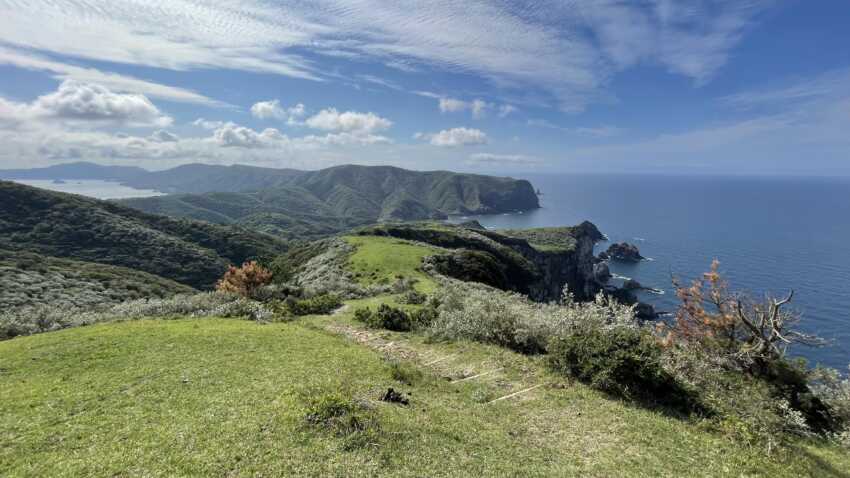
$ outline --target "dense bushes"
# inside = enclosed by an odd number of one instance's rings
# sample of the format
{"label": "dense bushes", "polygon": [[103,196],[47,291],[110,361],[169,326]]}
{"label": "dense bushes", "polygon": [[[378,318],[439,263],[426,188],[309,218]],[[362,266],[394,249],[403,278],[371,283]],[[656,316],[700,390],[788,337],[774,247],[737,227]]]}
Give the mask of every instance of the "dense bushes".
{"label": "dense bushes", "polygon": [[233,318],[246,318],[259,321],[267,321],[273,319],[273,312],[263,304],[231,294],[213,293],[201,293],[192,295],[180,295],[165,299],[143,299],[125,302],[112,306],[106,306],[98,309],[69,307],[59,308],[46,305],[3,310],[0,314],[0,339],[7,339],[19,336],[52,331],[70,327],[90,325],[101,322],[150,318],[214,317]]}
{"label": "dense bushes", "polygon": [[0,310],[17,307],[24,307],[48,304],[56,308],[96,306],[149,297],[161,298],[195,292],[192,288],[161,277],[132,269],[95,263],[56,258],[22,251],[10,251],[0,248]]}
{"label": "dense bushes", "polygon": [[281,312],[287,315],[301,316],[308,315],[321,315],[331,313],[342,305],[342,301],[337,295],[331,294],[322,294],[311,298],[299,299],[292,297],[286,299],[279,308]]}
{"label": "dense bushes", "polygon": [[548,342],[553,338],[568,334],[580,324],[592,324],[599,327],[606,327],[615,325],[634,326],[635,322],[631,307],[621,305],[601,295],[592,302],[574,303],[569,293],[564,294],[569,306],[537,303],[520,294],[500,291],[484,285],[442,278],[443,286],[439,301],[439,312],[431,328],[431,333],[435,338],[451,340],[463,339],[496,344],[524,353],[541,353],[546,351]]}
{"label": "dense bushes", "polygon": [[404,311],[400,309],[388,306],[387,304],[383,304],[374,312],[367,308],[356,309],[354,318],[371,328],[377,328],[405,332],[413,329],[413,323],[409,315]]}
{"label": "dense bushes", "polygon": [[596,388],[618,396],[646,403],[670,406],[684,412],[695,411],[696,407],[691,397],[664,368],[661,358],[662,352],[655,338],[648,331],[632,328],[619,327],[610,329],[587,328],[580,332],[557,338],[549,346],[548,363],[553,370],[576,378]]}

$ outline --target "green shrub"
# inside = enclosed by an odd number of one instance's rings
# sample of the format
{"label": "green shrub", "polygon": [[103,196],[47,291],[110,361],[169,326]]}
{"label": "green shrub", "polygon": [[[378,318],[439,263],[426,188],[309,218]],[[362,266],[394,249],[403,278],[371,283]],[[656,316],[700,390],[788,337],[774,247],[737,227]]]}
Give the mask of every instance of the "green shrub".
{"label": "green shrub", "polygon": [[422,371],[412,365],[396,361],[392,361],[389,366],[390,374],[393,379],[406,385],[411,386],[420,381],[423,377]]}
{"label": "green shrub", "polygon": [[376,312],[373,312],[369,309],[357,309],[354,316],[355,320],[362,322],[369,328],[384,329],[395,331],[409,331],[413,329],[413,324],[409,315],[401,309],[391,307],[386,304],[382,304]]}
{"label": "green shrub", "polygon": [[437,319],[439,315],[438,311],[435,307],[425,306],[410,313],[410,316],[413,328],[420,329],[425,329],[430,327]]}
{"label": "green shrub", "polygon": [[376,414],[364,404],[353,399],[350,396],[337,392],[323,394],[307,399],[307,408],[305,414],[305,421],[312,426],[330,432],[338,437],[346,439],[345,448],[351,448],[363,446],[377,441],[380,429]]}
{"label": "green shrub", "polygon": [[551,368],[557,372],[574,377],[596,388],[616,396],[648,403],[670,406],[686,412],[693,411],[694,405],[690,395],[662,368],[662,351],[655,339],[647,332],[638,329],[618,327],[610,329],[590,329],[556,339],[550,344],[548,361]]}
{"label": "green shrub", "polygon": [[424,294],[414,289],[411,289],[402,295],[401,300],[402,303],[413,305],[420,305],[426,302],[427,296]]}
{"label": "green shrub", "polygon": [[282,309],[282,314],[298,316],[311,315],[323,315],[331,313],[342,305],[342,301],[336,294],[323,294],[317,296],[305,299],[296,299],[290,296],[283,302]]}

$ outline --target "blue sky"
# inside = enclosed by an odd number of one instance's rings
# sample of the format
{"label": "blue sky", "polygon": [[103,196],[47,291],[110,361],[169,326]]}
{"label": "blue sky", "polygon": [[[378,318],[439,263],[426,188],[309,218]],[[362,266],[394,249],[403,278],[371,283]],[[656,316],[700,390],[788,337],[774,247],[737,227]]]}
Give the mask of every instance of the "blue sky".
{"label": "blue sky", "polygon": [[850,175],[850,1],[671,0],[477,1],[318,1],[0,0],[0,168],[29,167],[83,160],[158,169],[194,162],[317,169],[341,163],[390,164],[413,169],[447,169],[496,173],[551,172],[597,172],[701,174]]}

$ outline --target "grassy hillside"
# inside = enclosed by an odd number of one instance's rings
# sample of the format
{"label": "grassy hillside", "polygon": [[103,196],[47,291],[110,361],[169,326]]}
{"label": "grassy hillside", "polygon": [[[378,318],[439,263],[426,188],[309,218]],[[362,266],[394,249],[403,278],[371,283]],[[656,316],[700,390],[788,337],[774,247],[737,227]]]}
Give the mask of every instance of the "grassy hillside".
{"label": "grassy hillside", "polygon": [[194,292],[191,287],[147,273],[122,267],[51,257],[23,251],[11,251],[0,249],[0,309],[7,308],[40,305],[59,307],[75,306],[80,307],[116,303],[134,299],[166,297],[177,294]]}
{"label": "grassy hillside", "polygon": [[[373,167],[348,165],[291,175],[283,179],[273,174],[275,186],[256,184],[267,188],[252,192],[192,194],[126,200],[122,203],[148,212],[210,221],[223,224],[236,224],[289,237],[315,237],[378,221],[439,219],[449,214],[494,213],[539,208],[538,200],[530,183],[523,180],[446,172],[418,172],[389,167]],[[152,183],[143,186],[153,187]]]}
{"label": "grassy hillside", "polygon": [[[0,469],[3,476],[353,476],[663,476],[844,476],[850,461],[839,449],[804,443],[768,458],[760,449],[741,448],[690,423],[610,399],[586,386],[550,376],[537,360],[500,349],[470,343],[430,344],[414,335],[399,333],[369,333],[344,315],[304,318],[300,322],[264,325],[245,321],[203,319],[167,321],[157,320],[93,326],[0,342],[0,385],[5,397],[0,403]],[[354,399],[369,427],[361,439],[310,424],[308,407],[320,398]],[[377,400],[389,386],[409,394],[409,407]],[[531,391],[493,403],[488,401],[537,386]]]}
{"label": "grassy hillside", "polygon": [[230,263],[240,263],[248,258],[273,256],[285,249],[285,244],[271,237],[241,229],[147,214],[131,208],[89,198],[43,190],[9,182],[0,182],[0,247],[13,251],[28,251],[44,255],[120,266],[140,270],[198,288],[209,288]]}
{"label": "grassy hillside", "polygon": [[[0,468],[0,476],[469,476],[847,476],[850,454],[823,440],[796,438],[768,454],[760,444],[744,444],[718,431],[709,417],[685,417],[613,397],[549,369],[545,356],[520,354],[500,346],[436,336],[424,329],[407,332],[369,329],[355,319],[357,308],[386,304],[414,311],[424,306],[403,304],[403,294],[387,294],[351,300],[334,314],[270,323],[214,318],[138,320],[94,325],[0,342]],[[448,298],[439,279],[423,275],[422,259],[436,248],[389,237],[353,236],[345,239],[355,248],[346,265],[366,282],[401,276],[421,279],[421,290]],[[490,307],[495,321],[511,321],[512,308],[499,301]],[[402,392],[407,404],[382,401],[389,387]],[[477,310],[463,314],[463,322],[473,328]],[[528,311],[556,307],[537,304]]]}

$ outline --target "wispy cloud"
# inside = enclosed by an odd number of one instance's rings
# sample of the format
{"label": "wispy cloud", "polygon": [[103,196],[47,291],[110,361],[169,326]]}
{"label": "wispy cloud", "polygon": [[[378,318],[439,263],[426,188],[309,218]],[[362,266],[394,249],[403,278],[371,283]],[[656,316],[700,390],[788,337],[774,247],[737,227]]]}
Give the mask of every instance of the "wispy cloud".
{"label": "wispy cloud", "polygon": [[609,138],[621,134],[624,130],[618,127],[606,125],[593,127],[564,127],[544,119],[536,118],[527,120],[527,124],[530,126],[556,130],[571,134],[588,137],[599,138]]}
{"label": "wispy cloud", "polygon": [[55,61],[42,56],[25,51],[0,47],[0,64],[5,64],[33,71],[46,71],[52,73],[55,78],[61,80],[71,79],[79,82],[99,84],[119,93],[138,93],[154,98],[177,102],[198,104],[215,107],[226,107],[230,106],[223,102],[208,97],[188,89],[165,85],[119,74],[104,72],[94,68],[86,68]]}
{"label": "wispy cloud", "polygon": [[303,51],[358,61],[376,61],[415,70],[420,66],[476,75],[501,88],[522,90],[530,87],[548,93],[556,107],[566,111],[581,111],[588,103],[606,95],[605,88],[613,73],[640,63],[660,64],[699,83],[705,83],[724,65],[730,51],[770,1],[699,0],[634,2],[582,0],[566,3],[559,0],[546,0],[527,5],[481,0],[461,2],[401,2],[324,0],[275,4],[258,0],[248,0],[235,4],[174,0],[167,2],[116,2],[105,0],[30,0],[24,9],[19,1],[0,0],[0,30],[7,45],[66,56],[179,70],[212,68],[264,72],[315,80],[331,80],[320,58],[304,56]]}
{"label": "wispy cloud", "polygon": [[534,165],[542,163],[544,161],[539,158],[523,155],[513,155],[484,153],[478,153],[471,155],[466,162],[472,164],[505,165]]}

